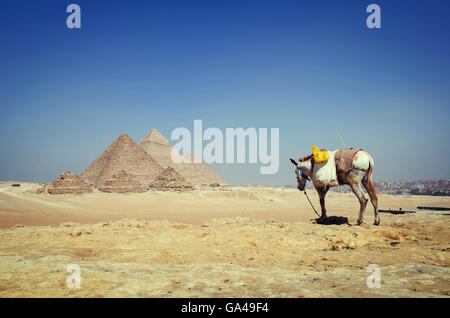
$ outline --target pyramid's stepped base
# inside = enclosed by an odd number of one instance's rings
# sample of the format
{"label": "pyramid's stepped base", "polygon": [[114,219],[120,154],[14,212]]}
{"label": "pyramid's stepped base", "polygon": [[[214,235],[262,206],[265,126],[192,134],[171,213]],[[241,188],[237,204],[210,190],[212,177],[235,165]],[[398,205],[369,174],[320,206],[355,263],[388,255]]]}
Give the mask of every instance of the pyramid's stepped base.
{"label": "pyramid's stepped base", "polygon": [[156,177],[151,178],[150,176],[141,176],[126,172],[122,169],[117,171],[109,178],[99,178],[97,182],[93,184],[93,188],[94,187],[98,189],[100,188],[111,187],[142,187],[146,189],[150,183],[154,181]]}
{"label": "pyramid's stepped base", "polygon": [[71,188],[86,188],[87,186],[85,182],[81,180],[70,179],[58,180],[58,179],[54,181],[51,186],[56,188],[59,187],[66,188],[64,187]]}
{"label": "pyramid's stepped base", "polygon": [[50,185],[46,185],[37,193],[61,194],[79,194],[92,193],[92,189],[87,186],[87,185],[78,175],[70,173],[63,173]]}
{"label": "pyramid's stepped base", "polygon": [[147,191],[146,186],[143,186],[136,176],[132,174],[128,173],[123,170],[121,170],[110,179],[108,180],[101,181],[97,188],[100,192],[115,193],[141,193]]}
{"label": "pyramid's stepped base", "polygon": [[150,190],[162,191],[166,191],[185,192],[194,190],[195,188],[190,182],[186,181],[184,177],[179,174],[175,169],[171,167],[166,167],[156,179],[149,187]]}
{"label": "pyramid's stepped base", "polygon": [[175,186],[165,185],[159,185],[151,184],[148,189],[152,191],[159,191],[178,192],[189,192],[195,190],[195,187],[191,186],[179,186],[173,185]]}
{"label": "pyramid's stepped base", "polygon": [[135,180],[108,180],[106,181],[99,186],[101,187],[141,187],[141,184]]}
{"label": "pyramid's stepped base", "polygon": [[147,191],[148,190],[144,187],[130,187],[128,186],[120,187],[114,186],[116,187],[99,187],[98,190],[102,192],[109,193],[142,193]]}
{"label": "pyramid's stepped base", "polygon": [[50,188],[47,193],[56,195],[59,194],[79,194],[92,193],[92,189],[78,188]]}

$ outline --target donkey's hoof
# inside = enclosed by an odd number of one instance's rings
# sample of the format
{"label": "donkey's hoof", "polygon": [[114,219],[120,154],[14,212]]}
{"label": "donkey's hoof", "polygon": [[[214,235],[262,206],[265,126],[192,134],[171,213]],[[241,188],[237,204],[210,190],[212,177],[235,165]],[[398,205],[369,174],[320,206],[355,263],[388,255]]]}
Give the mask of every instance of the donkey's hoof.
{"label": "donkey's hoof", "polygon": [[364,222],[361,220],[357,220],[357,224],[358,226],[362,224]]}
{"label": "donkey's hoof", "polygon": [[378,226],[380,224],[380,220],[375,220],[374,225]]}
{"label": "donkey's hoof", "polygon": [[327,217],[322,217],[322,216],[316,219],[315,220],[317,224],[326,224],[328,219]]}

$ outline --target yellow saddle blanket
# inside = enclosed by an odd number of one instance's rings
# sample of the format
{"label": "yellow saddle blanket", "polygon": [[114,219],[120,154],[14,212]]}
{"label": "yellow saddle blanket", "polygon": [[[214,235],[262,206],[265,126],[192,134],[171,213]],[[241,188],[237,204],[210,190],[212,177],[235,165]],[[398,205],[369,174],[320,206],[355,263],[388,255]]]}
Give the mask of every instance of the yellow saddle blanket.
{"label": "yellow saddle blanket", "polygon": [[325,150],[325,151],[320,150],[315,146],[313,144],[312,149],[314,160],[315,162],[320,163],[328,161],[329,155],[328,151]]}

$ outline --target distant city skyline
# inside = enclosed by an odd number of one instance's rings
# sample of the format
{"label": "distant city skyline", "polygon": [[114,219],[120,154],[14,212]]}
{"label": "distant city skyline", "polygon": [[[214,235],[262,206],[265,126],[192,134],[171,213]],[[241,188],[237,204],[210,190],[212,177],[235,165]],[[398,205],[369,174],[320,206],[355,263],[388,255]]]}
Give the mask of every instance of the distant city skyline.
{"label": "distant city skyline", "polygon": [[[310,154],[312,145],[333,150],[342,147],[335,130],[339,131],[348,147],[363,148],[375,158],[374,181],[440,180],[450,178],[449,156],[450,86],[449,2],[436,0],[386,1],[215,1],[44,1],[17,0],[0,2],[0,148],[0,180],[50,182],[66,170],[79,174],[119,136],[125,132],[137,143],[155,127],[174,145],[170,137],[172,130],[178,127],[193,129],[193,121],[201,118],[205,127],[230,128],[279,128],[280,164],[278,174],[260,175],[260,164],[211,164],[213,168],[231,184],[239,185],[259,183],[265,185],[296,184],[293,168],[289,160]],[[69,29],[66,25],[66,6],[77,3],[82,9],[82,29]],[[381,8],[382,29],[367,29],[367,5],[377,3]]]}

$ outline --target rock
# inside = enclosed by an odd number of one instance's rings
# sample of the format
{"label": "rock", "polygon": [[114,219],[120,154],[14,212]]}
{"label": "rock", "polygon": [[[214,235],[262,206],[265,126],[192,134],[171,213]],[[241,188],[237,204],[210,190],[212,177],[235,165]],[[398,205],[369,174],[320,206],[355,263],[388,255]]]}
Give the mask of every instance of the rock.
{"label": "rock", "polygon": [[66,222],[59,225],[60,228],[69,227],[76,227],[80,226],[80,224],[75,222]]}
{"label": "rock", "polygon": [[38,194],[48,194],[48,190],[51,185],[52,184],[45,184],[35,192]]}

